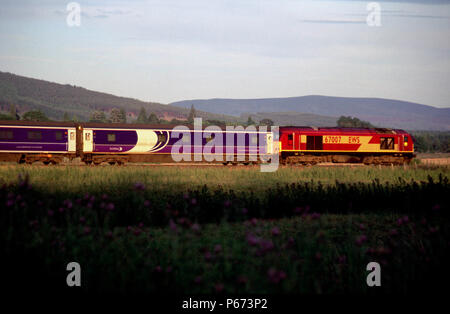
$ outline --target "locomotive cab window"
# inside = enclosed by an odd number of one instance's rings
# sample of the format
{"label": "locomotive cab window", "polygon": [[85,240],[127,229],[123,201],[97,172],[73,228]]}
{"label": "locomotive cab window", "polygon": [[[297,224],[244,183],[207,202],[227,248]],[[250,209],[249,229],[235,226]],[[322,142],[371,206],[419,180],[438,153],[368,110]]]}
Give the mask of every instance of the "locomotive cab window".
{"label": "locomotive cab window", "polygon": [[85,141],[89,142],[91,139],[91,134],[90,133],[86,133],[85,136]]}
{"label": "locomotive cab window", "polygon": [[380,140],[380,149],[389,150],[393,150],[394,148],[394,138],[392,137],[381,137]]}
{"label": "locomotive cab window", "polygon": [[11,130],[1,130],[0,133],[0,140],[6,140],[13,139],[13,131]]}
{"label": "locomotive cab window", "polygon": [[107,138],[108,142],[115,142],[116,140],[116,134],[112,133],[108,134],[107,133]]}
{"label": "locomotive cab window", "polygon": [[27,135],[28,135],[28,139],[31,140],[41,140],[42,138],[42,133],[39,131],[29,131]]}

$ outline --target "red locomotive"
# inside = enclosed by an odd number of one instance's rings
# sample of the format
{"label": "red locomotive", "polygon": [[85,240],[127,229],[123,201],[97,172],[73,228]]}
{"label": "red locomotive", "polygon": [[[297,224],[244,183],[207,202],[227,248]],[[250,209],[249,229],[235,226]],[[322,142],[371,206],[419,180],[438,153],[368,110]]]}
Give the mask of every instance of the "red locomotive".
{"label": "red locomotive", "polygon": [[399,164],[410,163],[414,155],[414,145],[411,135],[402,130],[396,129],[374,128],[368,129],[364,128],[308,127],[280,127],[279,142],[279,146],[280,160],[284,163],[316,164],[322,162],[349,163],[380,164]]}

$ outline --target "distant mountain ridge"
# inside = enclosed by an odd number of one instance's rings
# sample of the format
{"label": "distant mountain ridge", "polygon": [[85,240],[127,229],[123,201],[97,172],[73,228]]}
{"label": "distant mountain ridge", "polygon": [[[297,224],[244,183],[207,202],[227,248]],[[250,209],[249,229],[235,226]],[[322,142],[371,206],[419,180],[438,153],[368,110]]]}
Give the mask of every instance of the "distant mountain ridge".
{"label": "distant mountain ridge", "polygon": [[391,127],[412,130],[437,130],[450,131],[450,108],[439,108],[411,102],[379,98],[356,98],[310,95],[306,96],[283,98],[243,99],[201,99],[180,101],[169,104],[183,108],[189,108],[192,104],[197,109],[219,114],[223,114],[239,116],[245,114],[257,113],[258,117],[269,118],[282,113],[294,112],[298,113],[319,115],[323,117],[337,119],[340,115],[353,116],[381,127]]}
{"label": "distant mountain ridge", "polygon": [[[169,121],[174,118],[184,120],[187,116],[190,110],[152,102],[146,102],[135,99],[117,96],[105,93],[93,91],[85,88],[67,84],[60,84],[38,79],[30,78],[0,71],[0,110],[5,112],[9,111],[9,107],[12,103],[18,107],[19,114],[32,110],[40,110],[52,119],[58,120],[62,120],[64,113],[68,113],[71,118],[75,115],[79,120],[88,120],[92,111],[97,110],[109,111],[113,108],[121,108],[125,109],[130,120],[136,118],[142,106],[145,108],[149,115],[151,111]],[[199,111],[198,116],[209,119],[235,120],[235,118],[217,114],[211,114]]]}

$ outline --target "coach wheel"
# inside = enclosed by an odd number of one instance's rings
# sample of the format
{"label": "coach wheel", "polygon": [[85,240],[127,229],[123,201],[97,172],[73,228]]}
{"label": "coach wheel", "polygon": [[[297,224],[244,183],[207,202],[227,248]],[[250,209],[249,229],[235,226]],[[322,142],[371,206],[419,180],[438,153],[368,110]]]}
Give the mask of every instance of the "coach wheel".
{"label": "coach wheel", "polygon": [[92,161],[88,160],[90,161],[84,161],[86,165],[91,165],[92,163]]}
{"label": "coach wheel", "polygon": [[50,163],[50,161],[44,161],[43,164],[45,165],[49,165]]}
{"label": "coach wheel", "polygon": [[99,161],[95,161],[92,163],[96,166],[98,166],[102,163]]}
{"label": "coach wheel", "polygon": [[107,162],[110,164],[108,165],[115,165],[115,163],[116,162],[112,161]]}

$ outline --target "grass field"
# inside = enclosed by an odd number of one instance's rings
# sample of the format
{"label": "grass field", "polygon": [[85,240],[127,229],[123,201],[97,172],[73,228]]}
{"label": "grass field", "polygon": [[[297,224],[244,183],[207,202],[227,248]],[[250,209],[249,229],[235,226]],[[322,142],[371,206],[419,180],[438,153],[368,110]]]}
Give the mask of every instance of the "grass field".
{"label": "grass field", "polygon": [[[448,264],[449,230],[449,168],[432,166],[390,167],[284,167],[273,173],[261,173],[257,167],[155,167],[136,166],[114,167],[44,167],[2,165],[0,169],[1,247],[6,264],[1,275],[13,282],[11,289],[23,290],[23,281],[46,282],[48,291],[61,291],[65,285],[65,265],[71,261],[80,262],[83,270],[83,292],[218,293],[374,293],[366,284],[366,264],[374,260],[382,266],[383,286],[376,292],[401,293],[437,291],[439,281]],[[31,271],[27,271],[31,262],[34,266]]]}

